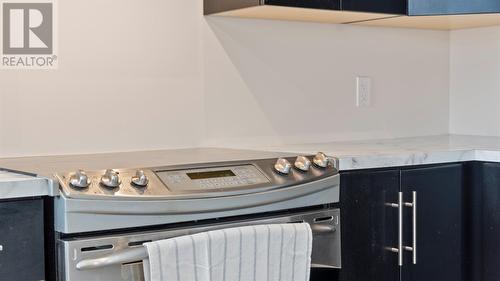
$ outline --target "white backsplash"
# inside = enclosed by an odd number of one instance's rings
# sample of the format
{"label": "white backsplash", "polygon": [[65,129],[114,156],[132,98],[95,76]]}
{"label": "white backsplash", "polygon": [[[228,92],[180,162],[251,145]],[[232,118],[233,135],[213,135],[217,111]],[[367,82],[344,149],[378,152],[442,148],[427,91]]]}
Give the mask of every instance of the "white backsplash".
{"label": "white backsplash", "polygon": [[[204,40],[206,143],[210,145],[231,145],[241,143],[292,143],[443,134],[448,132],[448,103],[449,44],[447,32],[393,28],[375,28],[344,25],[318,24],[277,21],[259,21],[211,17],[207,19],[208,25]],[[372,77],[372,92],[371,107],[356,108],[355,79],[359,75]]]}
{"label": "white backsplash", "polygon": [[451,33],[450,42],[451,71],[450,80],[450,132],[456,134],[472,134],[477,135],[500,136],[500,26],[452,31]]}
{"label": "white backsplash", "polygon": [[[280,143],[440,134],[448,132],[448,32],[270,21],[206,18],[202,17],[202,1],[170,0],[132,1],[90,0],[81,2],[59,1],[59,69],[48,71],[0,71],[0,157],[31,155],[84,153],[142,150],[242,143]],[[373,77],[372,107],[355,108],[355,78],[358,74]]]}

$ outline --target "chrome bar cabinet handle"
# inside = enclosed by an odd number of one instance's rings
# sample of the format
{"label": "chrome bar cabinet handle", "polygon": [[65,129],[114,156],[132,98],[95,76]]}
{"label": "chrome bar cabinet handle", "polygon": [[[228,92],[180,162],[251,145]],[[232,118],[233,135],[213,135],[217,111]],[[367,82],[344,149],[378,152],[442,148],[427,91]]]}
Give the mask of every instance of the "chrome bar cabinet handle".
{"label": "chrome bar cabinet handle", "polygon": [[412,251],[412,260],[413,264],[417,264],[417,192],[413,190],[412,195],[412,203],[405,202],[404,204],[407,208],[408,207],[412,208],[412,232],[413,230],[412,237],[412,245],[411,247],[407,246],[403,247],[408,251]]}
{"label": "chrome bar cabinet handle", "polygon": [[386,205],[393,208],[397,208],[398,210],[398,244],[397,248],[388,248],[389,251],[393,252],[398,254],[398,264],[400,267],[403,266],[403,249],[404,251],[403,242],[403,205],[404,207],[403,198],[403,193],[399,191],[398,196],[398,203],[387,203]]}

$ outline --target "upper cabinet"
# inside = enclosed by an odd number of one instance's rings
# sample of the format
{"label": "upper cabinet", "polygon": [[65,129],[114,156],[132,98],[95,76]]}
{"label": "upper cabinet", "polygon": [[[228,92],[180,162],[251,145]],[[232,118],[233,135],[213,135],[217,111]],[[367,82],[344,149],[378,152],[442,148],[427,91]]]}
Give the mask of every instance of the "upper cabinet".
{"label": "upper cabinet", "polygon": [[385,26],[415,28],[445,30],[469,28],[485,26],[500,25],[500,0],[494,0],[361,0],[204,0],[204,15],[216,14],[226,16],[267,19],[305,21],[350,24],[377,26]]}
{"label": "upper cabinet", "polygon": [[285,7],[308,8],[320,9],[333,10],[341,10],[341,0],[204,0],[204,13],[205,15],[223,12],[230,12],[239,9],[262,6],[278,6]]}
{"label": "upper cabinet", "polygon": [[204,0],[204,14],[209,15],[214,14],[222,16],[245,18],[271,19],[278,20],[307,21],[329,23],[346,23],[359,22],[382,18],[390,17],[392,15],[378,13],[351,11],[341,11],[341,0]]}
{"label": "upper cabinet", "polygon": [[406,14],[407,10],[407,0],[379,0],[375,1],[371,0],[342,0],[342,9],[349,11],[370,12],[390,14],[402,15]]}
{"label": "upper cabinet", "polygon": [[429,15],[444,15],[467,14],[494,13],[500,13],[500,1],[496,0],[408,0],[408,15],[412,16]]}
{"label": "upper cabinet", "polygon": [[270,5],[290,7],[305,8],[321,9],[334,10],[341,10],[341,0],[265,0],[265,5]]}
{"label": "upper cabinet", "polygon": [[412,16],[446,15],[471,14],[492,13],[496,13],[500,12],[500,1],[496,0],[381,0],[377,1],[365,0],[342,0],[341,7],[342,10],[358,11],[384,13],[397,14]]}

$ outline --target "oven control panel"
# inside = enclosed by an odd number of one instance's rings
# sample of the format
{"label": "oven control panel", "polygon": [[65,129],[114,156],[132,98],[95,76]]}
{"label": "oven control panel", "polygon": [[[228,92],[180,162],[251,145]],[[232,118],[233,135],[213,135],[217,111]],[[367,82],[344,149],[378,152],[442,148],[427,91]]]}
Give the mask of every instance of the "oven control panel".
{"label": "oven control panel", "polygon": [[216,197],[248,194],[303,184],[337,174],[337,160],[322,153],[314,155],[282,158],[276,159],[264,159],[171,166],[139,169],[111,169],[96,171],[88,171],[81,170],[65,173],[59,173],[55,176],[59,181],[62,194],[70,198],[154,200],[164,198],[174,199],[206,197]]}
{"label": "oven control panel", "polygon": [[170,189],[175,191],[198,190],[218,190],[228,188],[242,187],[270,183],[270,181],[255,165],[242,165],[240,166],[226,167],[208,168],[183,170],[165,171],[157,171],[156,174]]}

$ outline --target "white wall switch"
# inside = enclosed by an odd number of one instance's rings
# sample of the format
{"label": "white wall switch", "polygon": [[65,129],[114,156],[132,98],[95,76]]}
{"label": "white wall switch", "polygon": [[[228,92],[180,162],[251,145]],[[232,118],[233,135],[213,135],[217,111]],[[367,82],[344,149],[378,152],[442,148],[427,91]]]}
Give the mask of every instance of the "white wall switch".
{"label": "white wall switch", "polygon": [[356,106],[359,107],[367,107],[371,105],[371,78],[369,77],[364,77],[358,76],[356,79]]}

